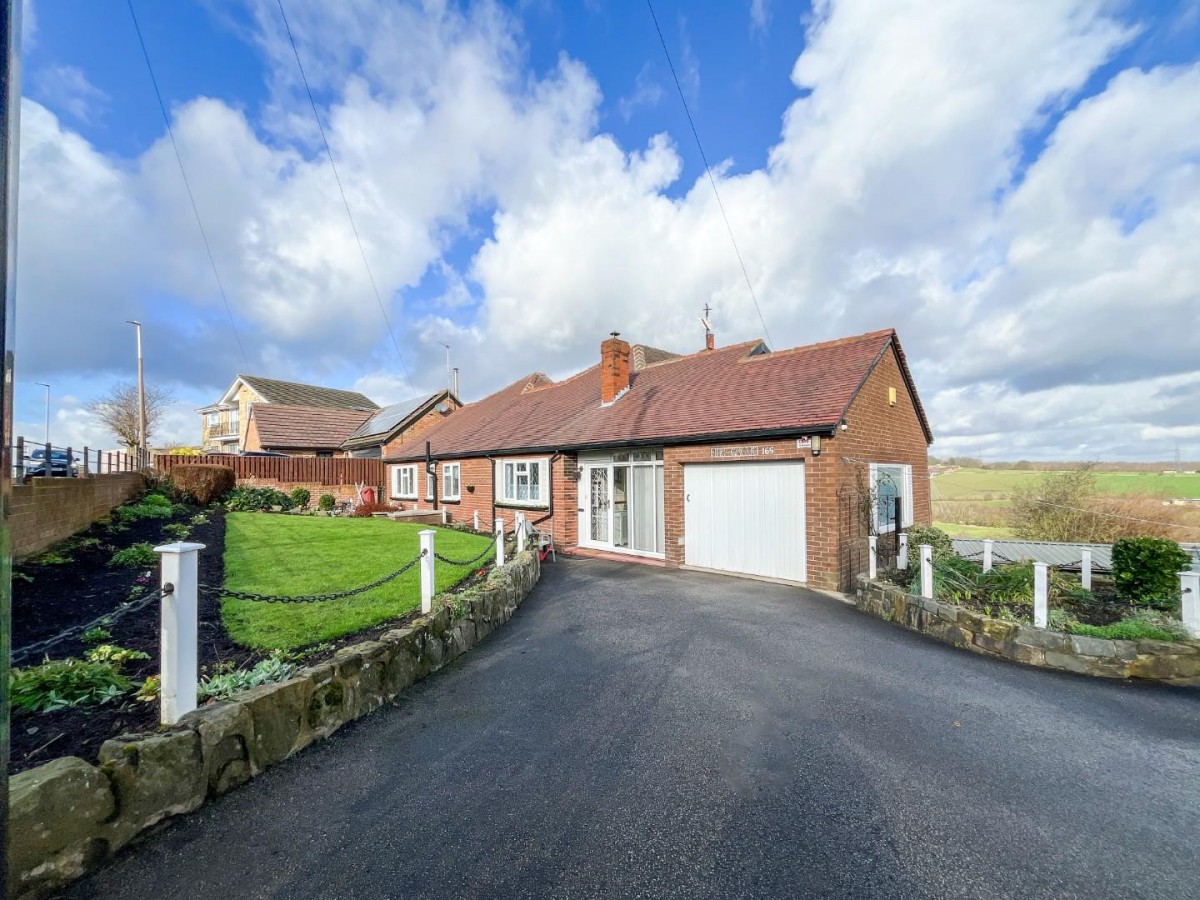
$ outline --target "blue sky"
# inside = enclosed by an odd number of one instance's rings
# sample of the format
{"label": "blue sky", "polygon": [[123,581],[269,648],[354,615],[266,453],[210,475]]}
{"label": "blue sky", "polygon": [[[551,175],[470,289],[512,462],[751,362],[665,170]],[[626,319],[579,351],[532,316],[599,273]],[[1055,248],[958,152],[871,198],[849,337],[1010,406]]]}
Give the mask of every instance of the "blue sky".
{"label": "blue sky", "polygon": [[[246,354],[239,354],[196,228],[125,4],[34,0],[26,34],[17,361],[17,429],[41,435],[42,380],[55,385],[54,442],[112,444],[79,407],[132,369],[131,317],[147,322],[147,373],[179,397],[159,438],[196,441],[195,407],[215,399],[238,371],[361,389],[384,403],[440,386],[446,339],[472,400],[536,368],[559,376],[590,364],[608,330],[680,351],[699,344],[698,310],[712,304],[721,342],[762,333],[645,3],[416,4],[284,0],[405,365],[395,359],[272,1],[134,3]],[[657,3],[655,10],[775,343],[782,347],[888,326],[898,327],[932,417],[938,451],[1001,457],[1171,457],[1176,443],[1200,457],[1200,363],[1182,335],[1199,325],[1192,233],[1199,204],[1200,114],[1190,96],[1200,73],[1200,5],[1195,1],[1125,3],[1049,0],[982,10],[969,2],[872,4],[864,1]]]}

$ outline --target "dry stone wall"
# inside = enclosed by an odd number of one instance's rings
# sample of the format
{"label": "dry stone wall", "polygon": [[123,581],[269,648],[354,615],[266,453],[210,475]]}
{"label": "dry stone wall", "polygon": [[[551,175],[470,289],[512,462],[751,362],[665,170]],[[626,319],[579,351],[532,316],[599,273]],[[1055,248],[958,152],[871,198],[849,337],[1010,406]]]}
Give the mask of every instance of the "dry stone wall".
{"label": "dry stone wall", "polygon": [[854,602],[861,611],[894,622],[949,644],[983,654],[1050,669],[1102,677],[1147,679],[1182,686],[1200,686],[1200,641],[1115,640],[1065,634],[993,618],[950,604],[909,594],[899,587],[872,581],[861,575]]}
{"label": "dry stone wall", "polygon": [[16,775],[10,781],[9,897],[49,897],[75,879],[109,859],[124,846],[168,818],[195,811],[210,798],[223,794],[354,720],[372,712],[417,681],[460,656],[509,619],[540,578],[538,554],[526,551],[492,574],[483,585],[454,598],[453,605],[440,604],[432,614],[366,642],[339,651],[332,660],[303,670],[286,682],[257,687],[228,701],[189,712],[175,727],[156,733],[123,736],[102,744],[98,767],[76,757],[65,757]]}

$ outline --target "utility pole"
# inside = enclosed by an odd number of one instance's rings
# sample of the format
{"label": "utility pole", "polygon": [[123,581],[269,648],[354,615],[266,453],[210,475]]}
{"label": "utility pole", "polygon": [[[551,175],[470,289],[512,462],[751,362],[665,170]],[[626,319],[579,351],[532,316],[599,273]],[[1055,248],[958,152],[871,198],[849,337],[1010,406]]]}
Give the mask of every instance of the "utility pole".
{"label": "utility pole", "polygon": [[19,151],[21,0],[0,0],[0,32],[3,42],[3,64],[0,68],[0,293],[0,350],[3,354],[0,394],[0,557],[0,768],[0,830],[4,846],[0,848],[0,897],[7,897],[8,871],[8,776],[10,745],[10,713],[9,676],[11,645],[11,580],[12,544],[9,524],[12,466],[12,393],[14,362],[14,344],[18,171]]}
{"label": "utility pole", "polygon": [[45,439],[44,444],[50,445],[50,414],[51,392],[51,384],[38,382],[38,385],[45,387]]}
{"label": "utility pole", "polygon": [[147,457],[148,446],[146,427],[146,404],[145,397],[141,322],[134,320],[127,320],[127,323],[135,326],[136,332],[138,383],[139,422],[138,433],[139,466],[145,466]]}

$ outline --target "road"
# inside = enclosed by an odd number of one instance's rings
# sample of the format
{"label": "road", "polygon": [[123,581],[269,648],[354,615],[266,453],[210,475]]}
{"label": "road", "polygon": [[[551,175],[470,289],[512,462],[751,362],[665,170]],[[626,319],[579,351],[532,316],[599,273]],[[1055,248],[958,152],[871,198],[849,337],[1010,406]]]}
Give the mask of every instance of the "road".
{"label": "road", "polygon": [[618,563],[561,559],[546,566],[542,581],[509,624],[451,666],[411,689],[394,706],[351,726],[120,856],[115,864],[75,887],[74,896],[115,898],[646,897],[1197,897],[1200,889],[1200,692],[1093,680],[976,657],[863,615],[831,597],[781,585]]}

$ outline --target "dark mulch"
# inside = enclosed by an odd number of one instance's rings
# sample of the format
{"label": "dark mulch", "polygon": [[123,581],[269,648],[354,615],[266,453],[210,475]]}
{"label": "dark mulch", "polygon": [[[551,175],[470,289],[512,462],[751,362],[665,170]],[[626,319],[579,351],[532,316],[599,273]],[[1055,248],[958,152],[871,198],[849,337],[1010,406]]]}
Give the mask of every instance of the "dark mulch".
{"label": "dark mulch", "polygon": [[[118,531],[100,523],[53,549],[70,558],[70,562],[54,564],[22,563],[15,567],[12,608],[13,648],[17,649],[108,613],[126,601],[139,578],[149,576],[148,590],[158,589],[158,569],[127,569],[107,565],[114,551],[145,541],[157,544],[175,539],[164,535],[163,526],[172,522],[186,522],[202,511],[210,524],[194,526],[190,539],[207,545],[198,562],[201,585],[221,586],[224,579],[225,512],[189,506],[188,510],[169,519],[139,520]],[[158,727],[159,703],[139,701],[130,697],[121,702],[38,714],[12,710],[10,772],[19,772],[65,755],[94,760],[103,741],[124,733],[150,731]],[[217,596],[201,591],[198,607],[200,677],[212,673],[219,662],[246,669],[268,654],[233,644],[223,625]],[[129,663],[121,670],[137,684],[159,672],[160,606],[154,602],[141,611],[118,620],[108,629],[113,636],[105,642],[147,653],[151,659]],[[300,661],[311,662],[345,646],[373,639],[417,617],[415,612],[311,649]],[[76,639],[57,646],[49,655],[53,660],[82,655],[89,647]],[[489,567],[472,574],[455,589],[460,591],[484,579]],[[89,538],[99,539],[99,546],[86,547]],[[41,659],[23,661],[33,665]]]}

